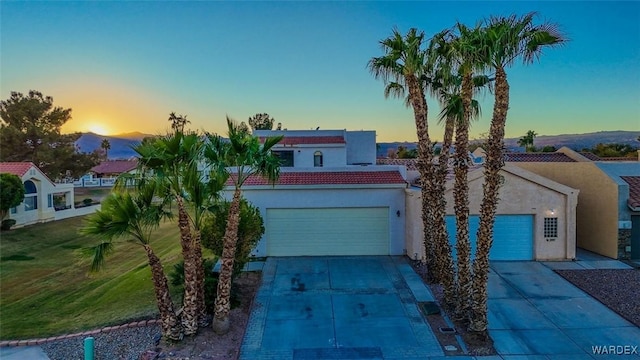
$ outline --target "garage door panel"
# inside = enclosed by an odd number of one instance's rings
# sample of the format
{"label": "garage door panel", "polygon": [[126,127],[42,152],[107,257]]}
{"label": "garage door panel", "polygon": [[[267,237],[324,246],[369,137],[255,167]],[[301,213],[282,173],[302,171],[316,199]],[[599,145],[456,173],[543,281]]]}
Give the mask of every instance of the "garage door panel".
{"label": "garage door panel", "polygon": [[337,255],[387,255],[389,251],[389,245],[388,208],[319,208],[317,209],[267,209],[267,254],[271,256]]}
{"label": "garage door panel", "polygon": [[[533,260],[533,215],[497,215],[494,226],[494,239],[490,253],[490,260]],[[479,225],[479,216],[470,216],[469,223],[469,230],[471,245],[471,253],[472,259],[475,255],[476,247],[476,236]],[[454,258],[456,254],[455,246],[456,242],[456,225],[454,216],[447,216],[446,220],[447,228]]]}

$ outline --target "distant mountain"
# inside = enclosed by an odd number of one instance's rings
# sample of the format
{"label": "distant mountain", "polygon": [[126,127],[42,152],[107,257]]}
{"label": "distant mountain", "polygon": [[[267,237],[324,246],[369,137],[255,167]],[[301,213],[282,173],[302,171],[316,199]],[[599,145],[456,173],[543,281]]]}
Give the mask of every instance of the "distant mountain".
{"label": "distant mountain", "polygon": [[111,148],[108,152],[109,159],[128,159],[137,155],[136,154],[132,147],[140,143],[141,139],[149,135],[138,133],[136,134],[145,135],[138,139],[138,137],[131,136],[131,138],[122,138],[118,136],[104,136],[93,133],[83,133],[75,143],[81,152],[89,153],[101,148],[101,141],[106,138],[110,141]]}
{"label": "distant mountain", "polygon": [[134,140],[140,141],[146,137],[149,137],[154,135],[137,132],[128,132],[130,133],[125,133],[114,135],[110,135],[111,138]]}
{"label": "distant mountain", "polygon": [[[549,145],[558,148],[565,146],[579,151],[585,148],[591,148],[600,143],[616,143],[627,144],[634,147],[640,147],[640,143],[636,140],[640,135],[640,131],[602,131],[593,133],[577,134],[547,135],[542,135],[535,138],[534,143],[536,147],[541,147]],[[410,149],[416,148],[416,143],[400,142],[394,142],[390,143],[378,143],[377,157],[386,157],[389,149],[397,149],[398,146],[404,146]],[[525,150],[517,144],[519,138],[507,138],[505,141],[505,146],[509,151],[522,152]]]}

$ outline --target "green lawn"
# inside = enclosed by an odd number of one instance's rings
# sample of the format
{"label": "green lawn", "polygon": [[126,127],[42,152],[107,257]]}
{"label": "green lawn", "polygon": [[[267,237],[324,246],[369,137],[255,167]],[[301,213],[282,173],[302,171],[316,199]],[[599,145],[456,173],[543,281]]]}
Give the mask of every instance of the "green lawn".
{"label": "green lawn", "polygon": [[[0,340],[45,337],[87,330],[98,327],[123,323],[129,320],[154,317],[157,311],[151,278],[144,250],[135,242],[121,240],[116,246],[115,252],[107,259],[106,268],[98,273],[89,273],[90,258],[83,254],[82,249],[97,243],[97,239],[78,234],[78,230],[83,224],[83,217],[79,217],[2,232],[0,244]],[[165,223],[156,231],[152,246],[162,261],[167,273],[181,259],[178,230],[176,223]]]}

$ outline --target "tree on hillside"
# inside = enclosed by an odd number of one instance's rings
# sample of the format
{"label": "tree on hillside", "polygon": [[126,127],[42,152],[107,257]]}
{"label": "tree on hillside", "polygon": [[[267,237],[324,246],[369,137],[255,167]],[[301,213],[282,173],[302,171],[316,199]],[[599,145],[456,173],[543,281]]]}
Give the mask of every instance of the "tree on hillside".
{"label": "tree on hillside", "polygon": [[534,138],[538,135],[535,131],[531,130],[530,130],[528,131],[527,131],[526,135],[522,137],[518,140],[518,145],[524,147],[526,152],[535,152],[536,149],[534,145]]}
{"label": "tree on hillside", "polygon": [[99,162],[99,153],[88,154],[79,153],[74,143],[79,137],[81,133],[67,134],[61,134],[60,129],[71,117],[71,109],[65,109],[61,107],[54,107],[52,97],[46,96],[39,92],[31,90],[27,95],[17,92],[11,92],[10,98],[0,102],[0,161],[11,162],[27,161],[32,162],[42,170],[46,175],[55,180],[67,176],[78,177],[94,166]]}
{"label": "tree on hillside", "polygon": [[187,124],[191,122],[188,120],[186,115],[178,115],[174,112],[172,112],[167,120],[171,122],[171,128],[176,132],[184,132],[184,129],[186,125]]}
{"label": "tree on hillside", "polygon": [[228,133],[228,140],[216,135],[208,134],[208,145],[205,149],[204,156],[208,165],[226,172],[233,183],[234,191],[228,214],[227,226],[224,235],[221,261],[222,265],[220,272],[216,297],[214,317],[212,325],[215,332],[219,334],[224,334],[228,332],[230,327],[229,318],[231,289],[234,264],[237,247],[240,218],[240,208],[243,185],[250,176],[257,175],[264,177],[272,184],[278,179],[280,171],[280,159],[271,150],[282,138],[282,136],[266,138],[261,145],[260,139],[239,128],[238,124],[227,117]]}
{"label": "tree on hillside", "polygon": [[616,143],[599,143],[592,148],[586,148],[581,151],[590,152],[598,156],[603,158],[612,157],[635,157],[637,153],[637,149],[628,144]]}
{"label": "tree on hillside", "polygon": [[100,148],[104,150],[105,160],[108,160],[108,150],[112,149],[111,148],[111,145],[109,140],[106,138],[104,138],[101,142]]}
{"label": "tree on hillside", "polygon": [[24,186],[20,177],[12,174],[2,173],[0,176],[0,221],[4,220],[10,209],[17,206],[23,202],[25,194]]}
{"label": "tree on hillside", "polygon": [[417,158],[417,149],[407,149],[406,147],[402,146],[398,146],[397,153],[397,158],[402,159],[413,159]]}
{"label": "tree on hillside", "polygon": [[259,113],[249,118],[248,121],[249,126],[254,130],[272,130],[275,119],[270,117],[267,113]]}

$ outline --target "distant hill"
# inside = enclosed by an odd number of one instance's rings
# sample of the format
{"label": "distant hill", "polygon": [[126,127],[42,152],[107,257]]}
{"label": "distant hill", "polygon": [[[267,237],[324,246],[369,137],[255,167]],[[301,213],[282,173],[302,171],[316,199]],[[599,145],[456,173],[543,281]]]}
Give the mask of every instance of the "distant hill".
{"label": "distant hill", "polygon": [[146,137],[149,137],[154,135],[137,132],[130,132],[128,133],[124,133],[115,135],[111,135],[108,137],[114,138],[131,140],[135,140],[140,141]]}
{"label": "distant hill", "polygon": [[104,136],[93,133],[83,133],[75,143],[81,152],[90,153],[97,149],[100,149],[101,141],[106,138],[110,141],[111,148],[108,152],[109,159],[128,159],[137,155],[136,154],[131,147],[140,143],[141,139],[150,135],[138,133],[136,133],[144,136],[140,137],[136,136],[131,136],[131,138],[115,136]]}
{"label": "distant hill", "polygon": [[[549,145],[558,148],[565,146],[579,151],[585,148],[591,148],[600,143],[616,143],[627,144],[634,147],[640,147],[640,143],[636,140],[640,135],[640,131],[602,131],[593,133],[577,134],[547,135],[542,135],[535,138],[534,143],[536,147],[541,147]],[[410,149],[416,148],[416,143],[400,142],[394,142],[390,143],[378,143],[377,157],[386,157],[388,149],[392,148],[395,149],[399,146],[404,146]],[[524,151],[523,147],[518,146],[517,142],[520,138],[507,138],[505,141],[505,146],[509,151],[520,152]]]}

